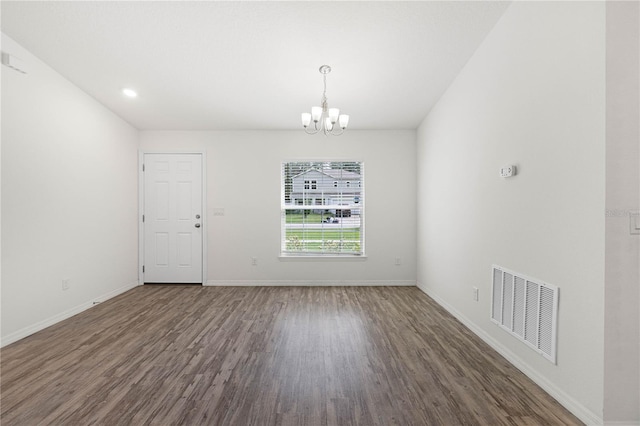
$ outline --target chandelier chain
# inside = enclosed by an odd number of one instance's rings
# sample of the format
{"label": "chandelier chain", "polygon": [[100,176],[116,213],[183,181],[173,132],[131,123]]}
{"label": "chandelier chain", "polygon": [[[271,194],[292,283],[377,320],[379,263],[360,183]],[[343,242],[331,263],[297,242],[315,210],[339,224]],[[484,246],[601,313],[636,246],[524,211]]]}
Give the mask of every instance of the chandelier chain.
{"label": "chandelier chain", "polygon": [[324,86],[323,90],[322,105],[323,109],[326,109],[327,98],[326,93],[326,81],[327,73],[323,74],[323,80]]}

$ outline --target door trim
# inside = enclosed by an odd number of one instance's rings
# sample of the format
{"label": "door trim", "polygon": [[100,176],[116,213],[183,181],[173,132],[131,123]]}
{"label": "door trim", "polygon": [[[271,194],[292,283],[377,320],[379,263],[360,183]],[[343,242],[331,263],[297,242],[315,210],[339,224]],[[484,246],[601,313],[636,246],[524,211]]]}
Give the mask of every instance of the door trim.
{"label": "door trim", "polygon": [[176,155],[195,154],[201,156],[202,168],[202,217],[202,232],[203,236],[202,241],[202,284],[204,285],[207,281],[207,252],[208,220],[207,213],[208,209],[206,199],[206,186],[207,180],[206,176],[207,162],[205,151],[196,151],[178,152],[159,150],[138,150],[138,249],[138,282],[140,286],[144,284],[143,262],[145,258],[144,247],[144,224],[142,219],[144,210],[144,180],[143,167],[145,154],[161,154]]}

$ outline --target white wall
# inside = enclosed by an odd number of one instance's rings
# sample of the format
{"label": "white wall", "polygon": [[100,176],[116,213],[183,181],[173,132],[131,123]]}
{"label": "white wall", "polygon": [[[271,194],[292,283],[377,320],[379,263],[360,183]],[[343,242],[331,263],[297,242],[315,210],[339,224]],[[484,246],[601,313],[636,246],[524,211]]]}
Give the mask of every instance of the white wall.
{"label": "white wall", "polygon": [[[605,4],[598,2],[516,2],[511,5],[418,130],[418,285],[466,323],[588,424],[602,422],[603,399],[605,144]],[[560,287],[557,366],[552,364],[490,322],[491,267],[494,263]],[[499,167],[515,163],[519,174],[509,179],[499,178]],[[472,287],[479,287],[480,301],[473,302]]]}
{"label": "white wall", "polygon": [[[137,131],[2,33],[2,50],[21,59],[28,66],[28,74],[21,74],[3,66],[2,75],[2,345],[7,344],[91,306],[93,301],[108,297],[137,284]],[[70,279],[70,289],[62,290],[62,279]]]}
{"label": "white wall", "polygon": [[[415,131],[349,131],[339,137],[309,136],[300,131],[235,131],[231,132],[181,131],[141,131],[140,148],[144,151],[205,151],[207,155],[208,280],[210,284],[319,284],[331,282],[416,285],[415,249],[416,199]],[[366,218],[366,259],[301,260],[279,259],[280,245],[280,197],[281,165],[282,161],[303,159],[359,160],[365,163]],[[214,208],[224,208],[225,216],[213,216]],[[257,266],[251,266],[251,256],[258,259]],[[401,266],[394,266],[395,257],[401,258]]]}
{"label": "white wall", "polygon": [[606,173],[606,226],[605,301],[605,345],[604,416],[605,422],[615,424],[640,424],[640,235],[630,235],[629,211],[640,211],[640,4],[636,2],[611,2],[607,3],[607,122]]}

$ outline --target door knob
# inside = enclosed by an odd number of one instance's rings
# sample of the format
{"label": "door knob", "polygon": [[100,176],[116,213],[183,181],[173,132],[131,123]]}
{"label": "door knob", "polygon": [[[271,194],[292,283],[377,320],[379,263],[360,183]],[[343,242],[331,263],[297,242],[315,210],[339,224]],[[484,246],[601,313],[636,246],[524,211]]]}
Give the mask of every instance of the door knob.
{"label": "door knob", "polygon": [[201,226],[201,224],[200,223],[196,223],[195,226],[196,228],[200,228]]}

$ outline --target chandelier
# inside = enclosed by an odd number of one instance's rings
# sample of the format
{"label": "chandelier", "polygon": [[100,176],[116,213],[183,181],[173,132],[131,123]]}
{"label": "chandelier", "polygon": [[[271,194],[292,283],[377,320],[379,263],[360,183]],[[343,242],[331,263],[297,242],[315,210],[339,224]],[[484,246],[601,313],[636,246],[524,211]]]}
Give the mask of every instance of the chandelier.
{"label": "chandelier", "polygon": [[[315,134],[321,131],[326,135],[341,135],[347,127],[349,120],[349,115],[341,114],[339,108],[329,108],[326,95],[326,77],[331,71],[331,67],[327,65],[322,65],[319,70],[323,77],[324,90],[321,100],[321,106],[313,106],[310,113],[301,113],[302,124],[307,134]],[[313,121],[312,129],[309,127]]]}

